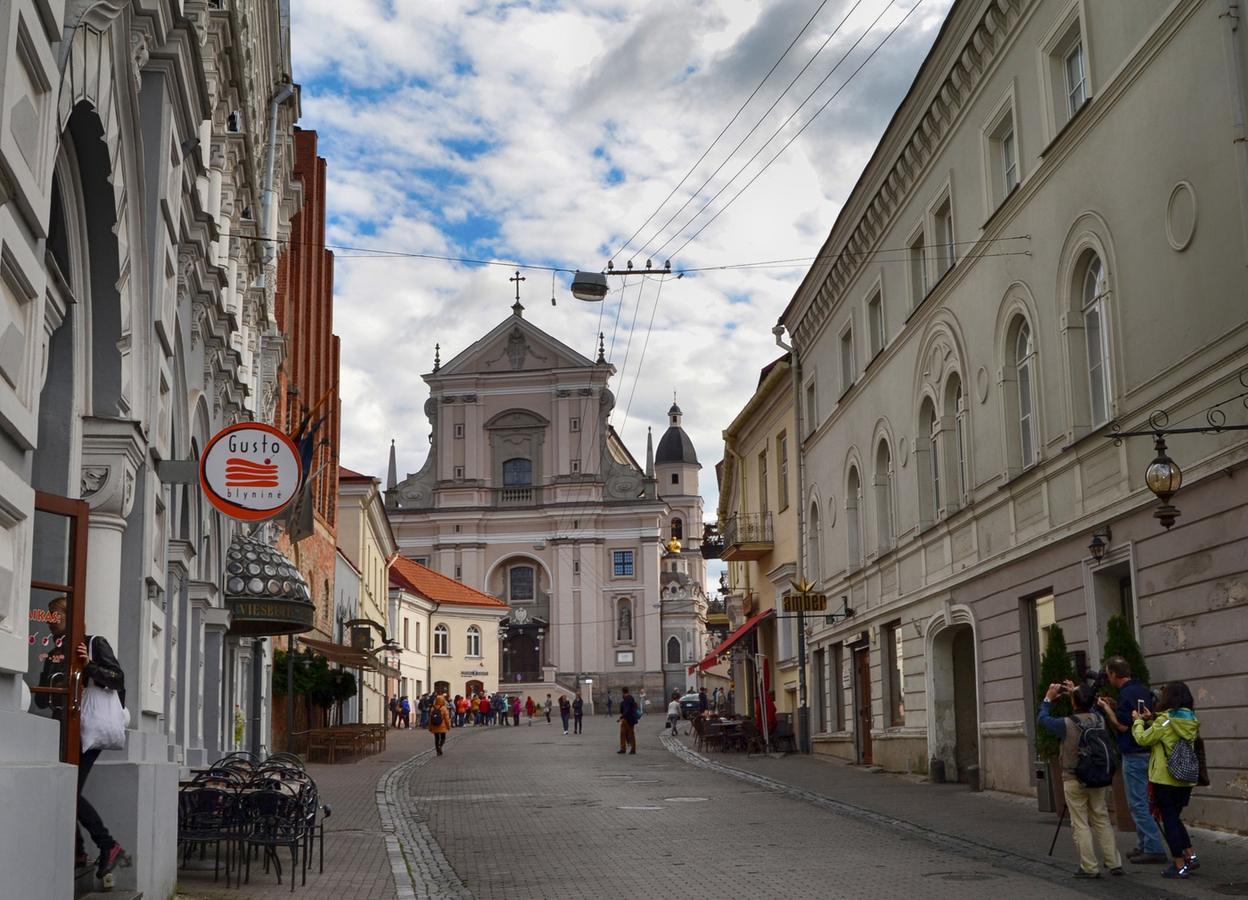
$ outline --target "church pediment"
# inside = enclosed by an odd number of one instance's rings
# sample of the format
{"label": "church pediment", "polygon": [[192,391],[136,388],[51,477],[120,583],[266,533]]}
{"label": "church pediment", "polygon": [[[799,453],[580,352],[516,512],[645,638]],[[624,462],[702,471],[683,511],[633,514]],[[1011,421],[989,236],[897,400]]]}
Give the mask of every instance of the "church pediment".
{"label": "church pediment", "polygon": [[438,373],[444,376],[475,373],[483,374],[583,367],[593,367],[592,361],[518,315],[513,315],[497,326],[488,334],[443,366]]}
{"label": "church pediment", "polygon": [[550,423],[547,419],[529,410],[521,409],[511,409],[498,414],[485,423],[485,429],[505,429],[544,428]]}

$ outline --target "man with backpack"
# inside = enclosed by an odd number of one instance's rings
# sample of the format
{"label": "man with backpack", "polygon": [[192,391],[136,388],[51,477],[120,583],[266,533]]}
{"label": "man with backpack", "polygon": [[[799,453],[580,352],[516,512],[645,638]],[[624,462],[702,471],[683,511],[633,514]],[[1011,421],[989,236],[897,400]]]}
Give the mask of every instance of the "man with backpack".
{"label": "man with backpack", "polygon": [[[1063,787],[1073,835],[1080,858],[1080,868],[1073,874],[1078,878],[1092,879],[1100,877],[1100,870],[1093,843],[1093,831],[1100,846],[1102,857],[1111,875],[1122,876],[1124,872],[1107,811],[1105,790],[1111,784],[1115,766],[1113,744],[1101,714],[1094,709],[1097,700],[1096,691],[1091,685],[1076,686],[1071,680],[1063,684],[1050,684],[1038,713],[1038,725],[1053,734],[1061,741],[1060,760],[1063,776]],[[1062,692],[1070,695],[1076,712],[1061,719],[1049,715],[1051,703]]]}

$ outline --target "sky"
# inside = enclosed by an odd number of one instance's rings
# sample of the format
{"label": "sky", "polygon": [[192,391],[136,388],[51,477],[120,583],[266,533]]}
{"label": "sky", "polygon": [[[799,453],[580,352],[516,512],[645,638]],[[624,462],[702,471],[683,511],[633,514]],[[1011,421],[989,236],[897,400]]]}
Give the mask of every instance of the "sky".
{"label": "sky", "polygon": [[[526,267],[521,292],[526,318],[592,359],[598,331],[604,332],[617,404],[611,420],[637,458],[644,457],[647,427],[662,435],[674,390],[703,467],[701,485],[709,521],[718,502],[713,465],[722,457],[722,432],[752,395],[760,368],[781,354],[771,330],[804,274],[822,243],[938,31],[953,0],[631,0],[492,2],[488,0],[302,0],[292,5],[292,53],[304,128],[316,129],[327,166],[327,243],[335,248],[335,331],[341,338],[342,464],[384,478],[391,438],[396,441],[399,476],[419,470],[427,452],[429,425],[422,411],[437,343],[446,362],[512,312],[515,265],[593,270],[668,261],[684,278],[612,277],[608,299],[597,305],[572,298],[569,273]],[[505,265],[474,265],[413,255],[497,261]],[[742,268],[716,268],[778,260],[784,264]]]}

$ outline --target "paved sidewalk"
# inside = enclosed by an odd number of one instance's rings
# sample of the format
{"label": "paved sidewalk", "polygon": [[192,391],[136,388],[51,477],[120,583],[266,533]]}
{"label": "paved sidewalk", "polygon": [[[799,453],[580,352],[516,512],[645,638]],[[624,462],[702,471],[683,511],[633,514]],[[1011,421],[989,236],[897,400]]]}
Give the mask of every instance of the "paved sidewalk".
{"label": "paved sidewalk", "polygon": [[[316,782],[323,802],[333,810],[325,829],[325,872],[319,873],[315,856],[312,869],[308,871],[306,887],[296,881],[294,895],[302,900],[394,900],[397,894],[376,795],[379,780],[390,768],[432,747],[432,736],[423,730],[389,731],[386,751],[353,764],[308,764],[308,770]],[[188,900],[243,900],[292,896],[288,878],[289,854],[282,848],[283,884],[279,886],[274,872],[264,873],[262,865],[253,859],[250,884],[226,889],[223,871],[219,882],[213,883],[213,871],[178,870],[179,897]]]}
{"label": "paved sidewalk", "polygon": [[[713,752],[699,755],[715,768],[773,782],[779,787],[787,787],[835,802],[847,816],[862,813],[866,819],[891,821],[903,828],[927,833],[936,840],[946,836],[993,854],[1005,854],[1030,863],[1055,866],[1072,873],[1079,863],[1067,820],[1063,825],[1052,857],[1047,856],[1057,822],[1055,815],[1037,811],[1035,799],[994,792],[972,793],[963,785],[933,785],[914,776],[894,776],[827,757],[790,754],[777,758]],[[1125,860],[1125,853],[1135,846],[1135,833],[1118,833],[1118,846],[1133,885],[1147,889],[1141,896],[1158,896],[1163,892],[1194,897],[1248,895],[1248,838],[1189,828],[1202,869],[1188,881],[1161,879],[1161,865],[1136,866]],[[685,755],[693,753],[694,739],[682,730],[679,740]]]}

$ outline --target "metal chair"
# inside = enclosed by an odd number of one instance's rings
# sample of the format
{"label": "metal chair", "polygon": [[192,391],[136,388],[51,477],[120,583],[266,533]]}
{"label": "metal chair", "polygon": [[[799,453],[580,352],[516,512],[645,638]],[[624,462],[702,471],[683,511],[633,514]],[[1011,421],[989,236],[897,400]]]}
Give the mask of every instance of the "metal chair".
{"label": "metal chair", "polygon": [[[275,849],[281,846],[289,846],[292,858],[290,874],[291,891],[294,892],[294,872],[299,865],[298,856],[300,845],[304,837],[305,817],[303,808],[298,797],[282,790],[257,790],[243,795],[243,807],[249,830],[245,842],[247,861],[246,883],[250,883],[250,851],[253,846],[263,847],[266,866],[271,859],[280,885],[282,877],[280,860]],[[306,867],[301,882],[306,885]]]}
{"label": "metal chair", "polygon": [[185,866],[194,847],[199,846],[202,850],[209,844],[214,844],[216,848],[214,871],[214,883],[219,880],[221,843],[226,842],[226,864],[227,886],[230,886],[231,847],[241,837],[238,825],[239,798],[235,792],[217,787],[192,785],[178,792],[178,826],[177,843],[180,848],[185,848],[183,862]]}

